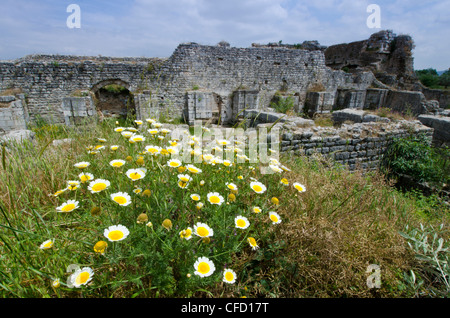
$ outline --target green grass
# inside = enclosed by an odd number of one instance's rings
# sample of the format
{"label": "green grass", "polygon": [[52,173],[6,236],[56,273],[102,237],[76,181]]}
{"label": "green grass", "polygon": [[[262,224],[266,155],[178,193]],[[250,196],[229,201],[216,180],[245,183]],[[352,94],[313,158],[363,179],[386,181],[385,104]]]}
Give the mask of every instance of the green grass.
{"label": "green grass", "polygon": [[[365,174],[330,168],[324,159],[311,160],[305,157],[281,156],[280,162],[291,169],[280,174],[261,174],[258,163],[235,163],[231,166],[193,162],[203,172],[191,174],[192,180],[187,188],[181,189],[177,183],[179,170],[166,166],[170,156],[142,154],[146,145],[158,145],[166,149],[170,138],[159,140],[147,134],[148,122],[136,127],[146,138],[145,142],[132,144],[114,129],[118,127],[113,120],[106,120],[96,126],[65,128],[63,134],[44,129],[36,141],[1,148],[0,199],[0,296],[13,298],[148,297],[396,297],[438,296],[448,293],[442,273],[425,270],[436,267],[431,258],[426,264],[416,258],[418,252],[408,245],[409,239],[402,235],[424,226],[434,229],[431,234],[447,239],[448,235],[448,209],[413,195],[404,195],[391,187],[379,173]],[[99,193],[91,193],[83,183],[75,190],[67,190],[57,197],[54,192],[66,188],[68,180],[79,180],[80,170],[73,165],[82,161],[91,162],[85,171],[111,182],[110,187]],[[69,266],[73,264],[80,267],[90,267],[94,272],[92,280],[79,288],[71,287],[67,279],[74,273]],[[180,231],[193,226],[198,222],[207,223],[215,232],[208,241],[194,235],[190,240],[180,239]],[[202,278],[194,274],[194,264],[199,256],[208,257],[217,267],[211,276]],[[111,242],[103,235],[104,229],[117,224],[125,225],[130,233],[123,241]],[[367,285],[367,267],[371,264],[381,265],[381,288],[370,289]],[[109,195],[119,191],[127,192],[132,198],[130,206],[119,206]],[[128,168],[147,168],[144,179],[133,181],[125,175]],[[79,208],[67,213],[59,213],[56,208],[71,199],[79,201]],[[233,285],[222,282],[223,268],[231,268],[237,273],[237,280]],[[266,192],[258,195],[248,186],[254,177],[268,187]],[[209,192],[218,192],[225,199],[221,205],[214,205],[205,200]],[[247,217],[251,225],[246,229],[235,228],[234,220],[238,214]],[[238,188],[235,202],[230,197],[226,182],[234,182]],[[100,240],[109,244],[104,254],[94,252],[94,246]],[[193,192],[199,194],[204,205],[199,211],[190,196]],[[53,147],[52,140],[60,137],[71,138],[73,142]],[[122,168],[113,168],[108,164],[112,159],[128,159]],[[282,223],[272,224],[268,212],[275,211],[281,216]],[[246,240],[250,236],[256,239],[260,249],[253,250]],[[54,239],[54,246],[44,250],[38,247],[48,239]],[[292,186],[294,181],[305,185],[307,191],[300,193]],[[132,193],[138,188],[151,190],[149,196]],[[151,224],[136,222],[143,212]],[[169,218],[174,226],[168,230],[161,224]],[[133,127],[133,120],[119,122],[122,127]],[[252,206],[261,206],[262,213],[252,213]],[[105,146],[95,154],[90,153],[96,145]],[[51,286],[54,279],[60,279],[60,287]],[[271,202],[272,196],[279,198],[279,206]],[[279,182],[285,177],[290,184],[285,186]],[[110,145],[121,145],[116,151],[110,149]],[[418,279],[412,282],[411,269]],[[107,142],[101,143],[97,138],[105,138]]]}

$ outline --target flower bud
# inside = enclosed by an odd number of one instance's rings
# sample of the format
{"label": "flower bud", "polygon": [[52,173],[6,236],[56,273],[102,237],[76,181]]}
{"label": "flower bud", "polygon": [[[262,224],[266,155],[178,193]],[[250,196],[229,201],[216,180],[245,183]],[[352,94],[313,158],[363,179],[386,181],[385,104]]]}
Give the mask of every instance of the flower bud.
{"label": "flower bud", "polygon": [[169,219],[165,219],[162,224],[162,226],[168,230],[170,230],[172,227],[172,221]]}

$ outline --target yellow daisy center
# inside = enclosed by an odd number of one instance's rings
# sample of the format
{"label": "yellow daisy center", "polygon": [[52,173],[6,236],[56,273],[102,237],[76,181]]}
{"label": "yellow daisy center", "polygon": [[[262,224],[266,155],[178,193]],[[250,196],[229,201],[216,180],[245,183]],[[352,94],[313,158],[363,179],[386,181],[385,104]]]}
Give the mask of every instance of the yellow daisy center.
{"label": "yellow daisy center", "polygon": [[270,219],[274,222],[278,222],[278,217],[276,215],[272,214],[270,217]]}
{"label": "yellow daisy center", "polygon": [[251,246],[256,246],[256,242],[254,238],[250,237],[249,239],[248,237],[248,240]]}
{"label": "yellow daisy center", "polygon": [[302,187],[299,185],[295,185],[295,188],[300,191],[303,191],[303,187]]}
{"label": "yellow daisy center", "polygon": [[220,203],[221,200],[220,199],[218,196],[211,196],[209,199],[211,203],[216,203],[214,204]]}
{"label": "yellow daisy center", "polygon": [[198,266],[198,270],[201,274],[205,274],[209,272],[210,270],[210,266],[209,264],[205,262],[201,262]]}
{"label": "yellow daisy center", "polygon": [[253,185],[253,190],[257,192],[261,192],[262,191],[262,187],[259,185]]}
{"label": "yellow daisy center", "polygon": [[69,212],[73,210],[74,208],[75,210],[75,204],[71,203],[66,205],[61,209],[61,210],[65,212]]}
{"label": "yellow daisy center", "polygon": [[118,203],[119,204],[124,204],[128,201],[127,200],[125,197],[121,196],[116,196],[115,198],[114,196],[114,201]]}
{"label": "yellow daisy center", "polygon": [[119,167],[123,165],[123,163],[121,162],[114,162],[112,165],[115,167]]}
{"label": "yellow daisy center", "polygon": [[178,167],[178,163],[176,162],[170,162],[170,166],[174,167]]}
{"label": "yellow daisy center", "polygon": [[92,190],[97,192],[106,189],[106,184],[104,183],[97,183],[92,186]]}
{"label": "yellow daisy center", "polygon": [[233,281],[234,277],[233,273],[229,272],[226,272],[225,277],[226,280],[229,281]]}
{"label": "yellow daisy center", "polygon": [[238,219],[236,222],[236,225],[239,227],[245,227],[246,223],[246,221],[242,219]]}
{"label": "yellow daisy center", "polygon": [[201,227],[197,228],[197,234],[202,237],[204,237],[208,235],[209,233],[208,229],[207,229],[204,227]]}
{"label": "yellow daisy center", "polygon": [[141,176],[139,173],[135,172],[130,174],[130,178],[133,180],[136,180],[142,177]]}
{"label": "yellow daisy center", "polygon": [[181,188],[185,188],[187,186],[187,182],[180,181],[179,183],[178,183]]}
{"label": "yellow daisy center", "polygon": [[114,241],[121,239],[124,236],[123,232],[118,230],[115,230],[108,233],[108,238]]}
{"label": "yellow daisy center", "polygon": [[83,272],[79,274],[76,279],[76,283],[79,284],[85,284],[89,278],[90,276],[91,275],[87,272]]}
{"label": "yellow daisy center", "polygon": [[48,242],[45,244],[44,243],[44,248],[48,248],[52,247],[53,243],[50,241]]}

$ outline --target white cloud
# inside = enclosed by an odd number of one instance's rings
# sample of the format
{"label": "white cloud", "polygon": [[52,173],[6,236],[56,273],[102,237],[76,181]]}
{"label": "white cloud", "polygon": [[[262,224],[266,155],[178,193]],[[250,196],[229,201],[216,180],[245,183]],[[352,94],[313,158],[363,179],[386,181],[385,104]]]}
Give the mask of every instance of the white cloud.
{"label": "white cloud", "polygon": [[[450,44],[448,38],[450,22],[450,0],[439,1],[413,0],[376,1],[330,0],[315,1],[289,0],[143,0],[113,2],[104,0],[94,1],[83,0],[71,1],[47,0],[38,2],[29,0],[16,1],[3,0],[0,24],[0,58],[16,58],[33,53],[57,53],[62,54],[159,57],[170,56],[178,44],[184,42],[197,42],[203,44],[215,44],[222,40],[228,41],[232,46],[247,47],[254,42],[262,43],[275,42],[281,40],[285,43],[300,43],[306,40],[318,40],[323,46],[366,39],[379,29],[369,29],[366,25],[367,5],[374,3],[380,5],[382,29],[392,29],[396,34],[405,33],[410,34],[416,43],[415,56],[416,68],[431,67],[444,70],[450,66],[448,55]],[[65,26],[67,5],[72,2],[81,5],[81,29],[69,29]]]}

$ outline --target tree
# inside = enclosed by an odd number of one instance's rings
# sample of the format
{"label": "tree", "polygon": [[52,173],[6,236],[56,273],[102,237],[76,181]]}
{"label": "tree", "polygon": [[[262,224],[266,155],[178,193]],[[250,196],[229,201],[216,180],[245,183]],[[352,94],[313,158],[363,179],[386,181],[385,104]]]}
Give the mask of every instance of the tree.
{"label": "tree", "polygon": [[437,86],[439,83],[439,76],[436,70],[431,68],[427,68],[429,69],[417,70],[416,69],[416,74],[418,77],[420,81],[424,86],[432,88]]}
{"label": "tree", "polygon": [[439,76],[439,82],[438,80],[439,85],[444,86],[446,90],[449,85],[450,87],[450,67],[448,70],[443,73]]}

